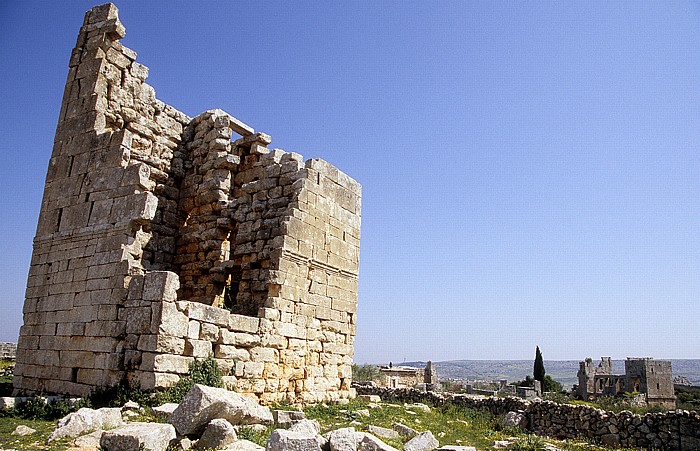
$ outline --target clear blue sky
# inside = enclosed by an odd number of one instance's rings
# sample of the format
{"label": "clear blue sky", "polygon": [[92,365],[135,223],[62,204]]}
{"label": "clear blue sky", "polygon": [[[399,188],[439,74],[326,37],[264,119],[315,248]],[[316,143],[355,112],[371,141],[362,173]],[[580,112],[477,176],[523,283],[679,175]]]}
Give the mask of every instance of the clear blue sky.
{"label": "clear blue sky", "polygon": [[[117,1],[128,34],[123,40],[151,70],[149,80],[162,100],[192,116],[217,106],[273,137],[273,146],[331,162],[363,184],[360,298],[355,358],[358,363],[428,359],[530,359],[539,344],[546,359],[645,356],[700,359],[700,5],[682,2],[383,2],[169,2]],[[4,1],[0,3],[0,232],[0,272],[1,340],[15,341],[21,321],[21,308],[42,191],[70,55],[85,11],[97,3]]]}

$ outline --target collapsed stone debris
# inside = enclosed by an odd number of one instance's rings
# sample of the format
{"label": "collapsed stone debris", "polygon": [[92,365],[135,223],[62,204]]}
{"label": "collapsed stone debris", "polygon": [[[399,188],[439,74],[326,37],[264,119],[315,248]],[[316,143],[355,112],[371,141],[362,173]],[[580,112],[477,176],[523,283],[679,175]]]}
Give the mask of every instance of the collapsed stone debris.
{"label": "collapsed stone debris", "polygon": [[356,319],[360,229],[361,185],[323,160],[303,160],[301,155],[270,148],[271,138],[217,108],[191,118],[157,99],[153,88],[145,82],[149,69],[136,61],[136,53],[119,43],[126,33],[113,3],[88,10],[69,64],[69,71],[46,182],[29,275],[13,385],[16,393],[53,393],[85,395],[96,388],[114,386],[126,380],[145,389],[170,386],[178,381],[194,360],[213,355],[226,375],[226,387],[266,402],[305,402],[330,401],[350,397],[351,369]]}

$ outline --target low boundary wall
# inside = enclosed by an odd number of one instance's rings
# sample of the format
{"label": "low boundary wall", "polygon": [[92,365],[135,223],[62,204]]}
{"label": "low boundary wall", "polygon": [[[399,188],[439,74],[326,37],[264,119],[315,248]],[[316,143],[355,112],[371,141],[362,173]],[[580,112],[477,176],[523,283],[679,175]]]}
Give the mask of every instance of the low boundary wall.
{"label": "low boundary wall", "polygon": [[511,411],[523,411],[528,421],[523,427],[526,431],[536,434],[564,439],[577,438],[614,447],[628,447],[685,450],[700,449],[700,415],[694,411],[675,410],[663,413],[651,413],[644,415],[639,415],[626,411],[617,413],[606,411],[583,405],[561,404],[549,401],[531,401],[513,397],[498,398],[446,393],[424,392],[414,389],[393,389],[353,383],[358,395],[379,395],[384,401],[413,402],[425,402],[438,406],[449,404],[470,408],[487,410],[495,415],[503,415]]}

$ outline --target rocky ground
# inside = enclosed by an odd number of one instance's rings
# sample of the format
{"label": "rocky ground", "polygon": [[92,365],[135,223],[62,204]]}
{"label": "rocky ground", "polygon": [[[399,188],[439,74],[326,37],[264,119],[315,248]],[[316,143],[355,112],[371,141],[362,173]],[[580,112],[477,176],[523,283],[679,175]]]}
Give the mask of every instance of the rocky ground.
{"label": "rocky ground", "polygon": [[83,408],[66,416],[49,432],[46,424],[15,420],[4,438],[0,426],[0,449],[92,450],[119,451],[149,449],[155,451],[171,451],[191,449],[242,451],[260,450],[279,451],[313,450],[344,451],[380,451],[402,449],[406,451],[500,449],[595,449],[585,444],[558,443],[520,433],[516,427],[522,420],[514,413],[503,418],[491,418],[484,412],[449,409],[434,409],[421,403],[403,404],[381,402],[380,397],[368,395],[347,405],[315,405],[302,411],[288,407],[272,409],[260,405],[254,400],[223,389],[195,385],[180,404],[167,404],[151,409],[144,408],[131,401],[121,407],[93,409]]}

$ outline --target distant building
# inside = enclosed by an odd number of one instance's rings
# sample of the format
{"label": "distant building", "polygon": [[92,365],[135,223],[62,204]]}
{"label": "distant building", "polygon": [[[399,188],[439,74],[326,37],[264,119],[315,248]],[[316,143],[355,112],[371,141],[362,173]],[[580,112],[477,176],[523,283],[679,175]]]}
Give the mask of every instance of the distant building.
{"label": "distant building", "polygon": [[395,366],[391,363],[387,366],[379,366],[381,377],[378,385],[393,388],[408,388],[420,385],[424,385],[426,389],[432,389],[438,382],[438,378],[437,373],[431,361],[428,361],[425,368],[421,368],[406,366]]}
{"label": "distant building", "polygon": [[615,396],[625,393],[637,392],[643,395],[647,405],[658,405],[671,408],[675,407],[676,400],[672,378],[671,362],[666,360],[655,360],[651,358],[626,358],[625,363],[625,375],[612,375],[612,362],[610,357],[602,357],[600,362],[596,367],[590,357],[579,363],[578,379],[579,383],[574,386],[574,393],[583,400],[594,399],[600,396]]}

